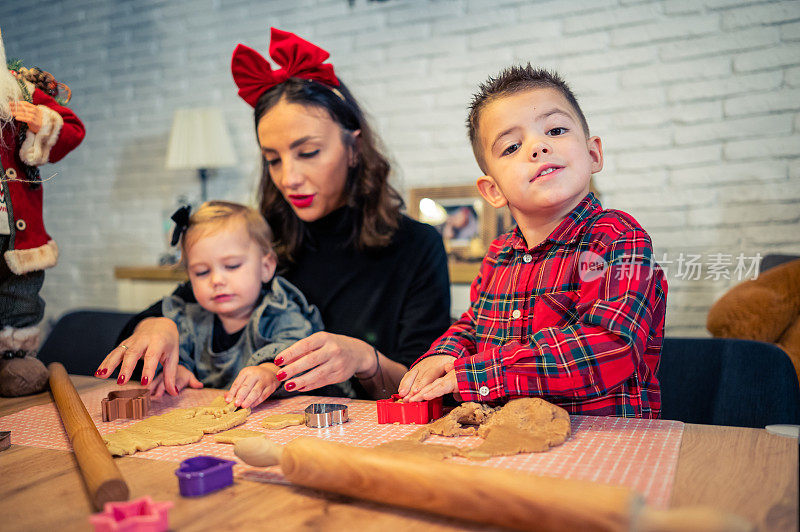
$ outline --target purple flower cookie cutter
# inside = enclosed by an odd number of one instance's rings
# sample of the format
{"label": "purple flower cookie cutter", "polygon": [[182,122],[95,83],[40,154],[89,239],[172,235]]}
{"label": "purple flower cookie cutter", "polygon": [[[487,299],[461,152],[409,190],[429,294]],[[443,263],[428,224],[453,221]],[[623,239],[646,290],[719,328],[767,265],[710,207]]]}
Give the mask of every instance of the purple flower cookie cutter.
{"label": "purple flower cookie cutter", "polygon": [[233,484],[233,465],[237,462],[206,455],[201,455],[183,460],[175,473],[179,481],[180,494],[185,497],[201,496],[223,488]]}

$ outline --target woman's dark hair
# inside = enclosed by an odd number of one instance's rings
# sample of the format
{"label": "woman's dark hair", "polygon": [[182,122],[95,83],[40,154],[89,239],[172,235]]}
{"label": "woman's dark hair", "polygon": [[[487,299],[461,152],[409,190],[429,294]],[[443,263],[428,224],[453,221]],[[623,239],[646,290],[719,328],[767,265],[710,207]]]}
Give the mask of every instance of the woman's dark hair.
{"label": "woman's dark hair", "polygon": [[[358,161],[349,170],[345,187],[346,204],[358,213],[351,237],[360,249],[388,246],[398,226],[403,200],[399,193],[389,184],[390,164],[379,148],[378,140],[369,126],[361,109],[345,85],[341,83],[335,90],[321,83],[295,78],[291,78],[267,91],[259,98],[254,111],[256,132],[261,118],[284,98],[286,102],[323,109],[346,131],[361,130],[355,151]],[[275,233],[275,247],[280,263],[284,265],[292,261],[302,242],[303,236],[302,222],[295,214],[270,177],[268,164],[262,154],[262,175],[259,188],[260,210]]]}

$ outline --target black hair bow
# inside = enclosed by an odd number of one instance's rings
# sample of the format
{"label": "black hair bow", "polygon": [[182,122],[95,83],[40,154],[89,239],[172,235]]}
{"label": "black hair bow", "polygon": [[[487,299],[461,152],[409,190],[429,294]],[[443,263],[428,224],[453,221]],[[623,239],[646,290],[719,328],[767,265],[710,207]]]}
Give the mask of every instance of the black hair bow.
{"label": "black hair bow", "polygon": [[171,218],[175,223],[175,227],[172,234],[171,246],[176,246],[180,240],[181,236],[188,229],[191,207],[185,204],[179,208],[172,214]]}

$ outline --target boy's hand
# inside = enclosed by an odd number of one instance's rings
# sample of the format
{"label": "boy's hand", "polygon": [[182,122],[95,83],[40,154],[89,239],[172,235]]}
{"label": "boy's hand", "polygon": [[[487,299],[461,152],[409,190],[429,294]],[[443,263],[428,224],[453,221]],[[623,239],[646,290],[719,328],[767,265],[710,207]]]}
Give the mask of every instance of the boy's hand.
{"label": "boy's hand", "polygon": [[417,401],[426,400],[419,396],[419,392],[451,370],[456,357],[449,355],[434,355],[424,359],[413,367],[402,379],[399,386],[398,393],[404,400],[411,401]]}
{"label": "boy's hand", "polygon": [[[190,370],[178,363],[175,378],[175,387],[178,393],[188,387],[196,389],[203,388],[203,385]],[[151,396],[155,398],[159,398],[165,394],[164,371],[154,378],[150,388]]]}
{"label": "boy's hand", "polygon": [[406,399],[410,401],[427,401],[444,395],[450,393],[454,394],[455,398],[460,401],[460,396],[458,393],[458,381],[452,363],[448,364],[450,368],[444,376],[435,380],[420,390],[416,395],[411,398]]}
{"label": "boy's hand", "polygon": [[238,407],[247,408],[258,405],[268,398],[280,385],[276,375],[280,368],[271,363],[266,363],[255,366],[246,366],[239,373],[225,396],[226,402],[232,402]]}

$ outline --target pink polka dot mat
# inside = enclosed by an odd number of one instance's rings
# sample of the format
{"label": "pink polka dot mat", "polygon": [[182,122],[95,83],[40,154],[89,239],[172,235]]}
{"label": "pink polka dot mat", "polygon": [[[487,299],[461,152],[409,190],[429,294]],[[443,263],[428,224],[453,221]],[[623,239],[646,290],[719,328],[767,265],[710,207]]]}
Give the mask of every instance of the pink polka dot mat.
{"label": "pink polka dot mat", "polygon": [[[546,476],[584,480],[631,487],[644,495],[648,503],[661,509],[668,506],[674,480],[684,424],[676,421],[584,416],[571,416],[572,435],[565,443],[546,452],[493,458],[479,463],[459,458],[453,460],[478,467],[504,468]],[[311,396],[296,396],[291,398],[268,401],[255,409],[244,424],[237,427],[261,432],[277,443],[285,444],[299,436],[308,435],[356,446],[371,447],[384,442],[400,438],[416,430],[416,425],[378,424],[375,403]],[[13,444],[63,450],[72,450],[54,403],[36,406],[0,419],[0,430],[11,430]],[[205,435],[200,441],[189,445],[160,447],[133,455],[138,457],[177,462],[198,455],[210,455],[238,461],[235,471],[238,478],[265,482],[286,483],[278,467],[258,468],[247,466],[233,454],[233,445],[214,442],[213,435]],[[306,406],[317,402],[338,403],[348,405],[350,422],[323,429],[295,426],[277,430],[267,430],[260,425],[265,416],[282,413],[302,413]],[[175,408],[207,405],[221,392],[217,390],[198,390],[186,389],[177,397],[166,396],[151,403],[151,415],[158,415]],[[101,435],[132,425],[136,420],[102,421],[100,403],[108,392],[119,388],[114,384],[80,394]],[[458,446],[474,446],[481,440],[476,437],[458,438]],[[438,436],[428,439],[432,443],[454,444],[453,439]]]}

